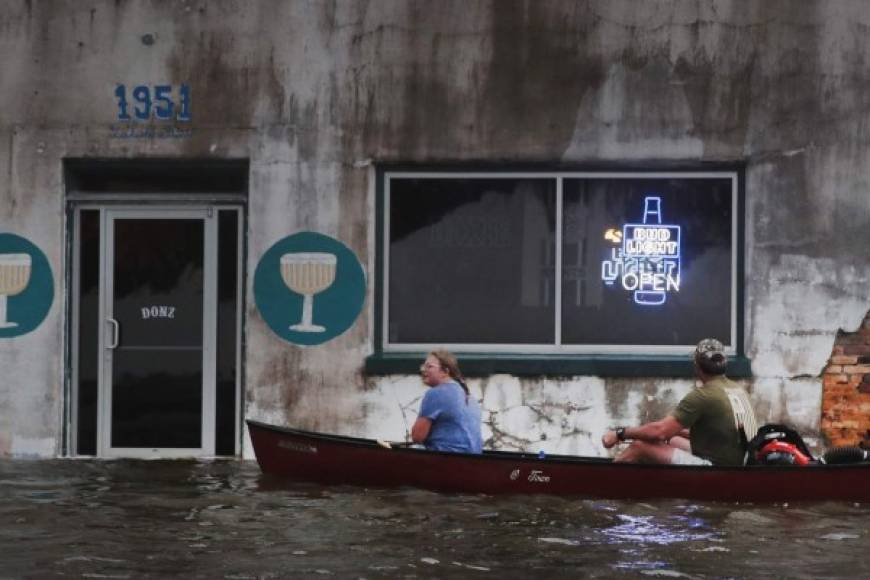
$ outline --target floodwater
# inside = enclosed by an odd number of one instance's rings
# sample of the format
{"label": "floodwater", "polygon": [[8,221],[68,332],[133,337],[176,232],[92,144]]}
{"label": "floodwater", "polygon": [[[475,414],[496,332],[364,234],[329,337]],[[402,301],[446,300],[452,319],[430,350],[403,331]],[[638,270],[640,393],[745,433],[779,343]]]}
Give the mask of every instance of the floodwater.
{"label": "floodwater", "polygon": [[410,489],[388,490],[322,486],[283,482],[262,474],[255,463],[235,461],[0,461],[0,578],[288,578],[494,578],[870,578],[870,505],[849,503],[759,505],[671,500],[639,503],[569,498],[448,495]]}

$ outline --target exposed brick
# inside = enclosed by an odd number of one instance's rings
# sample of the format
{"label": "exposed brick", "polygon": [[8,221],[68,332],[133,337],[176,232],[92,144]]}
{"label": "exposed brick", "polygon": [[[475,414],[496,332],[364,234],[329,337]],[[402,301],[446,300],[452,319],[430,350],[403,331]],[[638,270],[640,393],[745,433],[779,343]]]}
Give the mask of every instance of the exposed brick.
{"label": "exposed brick", "polygon": [[840,425],[844,427],[851,426],[857,428],[863,416],[859,409],[852,406],[844,406],[841,412],[839,420]]}
{"label": "exposed brick", "polygon": [[857,385],[853,386],[847,383],[839,383],[831,386],[826,386],[823,393],[823,397],[826,401],[833,402],[834,399],[839,399],[845,396],[853,396],[857,388]]}
{"label": "exposed brick", "polygon": [[870,345],[845,345],[841,348],[843,349],[843,354],[850,355],[866,356],[870,356]]}
{"label": "exposed brick", "polygon": [[823,385],[821,422],[820,426],[823,437],[829,445],[853,446],[865,440],[870,446],[870,311],[868,311],[856,332],[838,331],[832,349],[828,364],[821,376]]}
{"label": "exposed brick", "polygon": [[829,388],[835,387],[837,384],[841,384],[848,383],[849,379],[849,375],[841,374],[839,375],[825,375],[823,378],[823,385],[826,391]]}
{"label": "exposed brick", "polygon": [[851,432],[847,431],[848,435],[842,436],[833,436],[829,437],[831,447],[849,447],[857,445],[858,440]]}

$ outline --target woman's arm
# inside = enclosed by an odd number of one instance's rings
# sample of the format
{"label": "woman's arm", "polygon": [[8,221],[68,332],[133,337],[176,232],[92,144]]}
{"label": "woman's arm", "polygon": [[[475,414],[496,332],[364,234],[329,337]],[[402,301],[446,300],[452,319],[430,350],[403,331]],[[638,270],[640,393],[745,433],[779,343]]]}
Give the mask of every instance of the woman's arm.
{"label": "woman's arm", "polygon": [[417,418],[411,429],[411,438],[413,442],[421,444],[424,443],[428,436],[432,425],[432,421],[426,417],[420,417]]}

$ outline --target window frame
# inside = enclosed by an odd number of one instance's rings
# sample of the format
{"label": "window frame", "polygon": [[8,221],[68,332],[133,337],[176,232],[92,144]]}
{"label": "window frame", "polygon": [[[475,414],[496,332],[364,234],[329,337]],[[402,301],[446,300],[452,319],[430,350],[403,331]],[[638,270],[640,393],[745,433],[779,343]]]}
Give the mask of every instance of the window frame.
{"label": "window frame", "polygon": [[[607,179],[692,179],[727,178],[731,180],[731,286],[729,327],[731,335],[726,351],[730,358],[729,376],[750,376],[750,362],[743,354],[744,300],[744,166],[735,164],[698,164],[684,167],[525,168],[481,167],[399,166],[385,165],[376,167],[376,221],[374,354],[366,360],[366,371],[372,374],[388,374],[394,372],[415,372],[421,356],[434,348],[448,348],[460,357],[465,374],[501,372],[524,375],[533,374],[555,375],[589,373],[605,376],[692,376],[691,345],[587,345],[563,344],[561,335],[562,295],[563,184],[566,179],[602,178]],[[530,178],[555,180],[556,202],[555,245],[554,342],[546,344],[390,343],[386,331],[389,321],[390,184],[395,178],[418,179],[514,179]]]}

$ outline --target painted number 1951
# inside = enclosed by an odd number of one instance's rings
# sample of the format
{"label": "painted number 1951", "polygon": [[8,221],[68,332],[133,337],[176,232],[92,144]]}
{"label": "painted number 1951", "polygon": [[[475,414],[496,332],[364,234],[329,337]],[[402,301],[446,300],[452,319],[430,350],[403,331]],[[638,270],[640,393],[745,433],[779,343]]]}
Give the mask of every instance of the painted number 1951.
{"label": "painted number 1951", "polygon": [[135,119],[144,121],[153,118],[164,120],[191,121],[191,95],[189,85],[183,84],[177,87],[177,102],[174,98],[176,94],[173,85],[156,85],[152,87],[145,85],[134,86],[130,92],[130,101],[128,101],[128,91],[126,85],[118,84],[115,90],[118,106],[118,119],[124,121]]}

